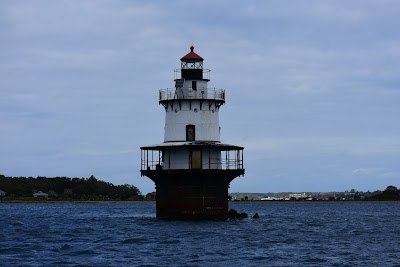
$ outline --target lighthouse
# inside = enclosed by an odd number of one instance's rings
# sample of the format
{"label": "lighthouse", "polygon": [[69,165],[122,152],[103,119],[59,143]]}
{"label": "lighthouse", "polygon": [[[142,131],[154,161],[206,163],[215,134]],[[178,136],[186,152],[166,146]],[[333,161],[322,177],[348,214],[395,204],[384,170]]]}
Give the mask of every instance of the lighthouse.
{"label": "lighthouse", "polygon": [[194,52],[194,47],[190,46],[190,52],[181,58],[181,68],[176,70],[174,77],[175,87],[159,90],[159,104],[163,106],[165,110],[164,142],[159,144],[141,147],[141,175],[149,178],[155,183],[156,191],[156,217],[163,219],[207,219],[226,220],[228,216],[228,189],[231,181],[238,176],[244,175],[243,154],[244,148],[240,146],[225,144],[220,141],[219,110],[225,103],[225,90],[218,88],[209,88],[210,70],[203,68],[203,58]]}

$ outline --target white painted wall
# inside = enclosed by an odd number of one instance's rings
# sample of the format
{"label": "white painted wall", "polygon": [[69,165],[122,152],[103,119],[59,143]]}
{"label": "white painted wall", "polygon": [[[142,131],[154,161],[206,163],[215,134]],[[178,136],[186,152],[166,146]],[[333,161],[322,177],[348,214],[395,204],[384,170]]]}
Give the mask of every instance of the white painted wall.
{"label": "white painted wall", "polygon": [[[207,148],[206,150],[203,151],[202,156],[202,168],[205,169],[221,169],[221,152],[215,149],[211,149],[209,154],[209,152]],[[210,157],[210,162],[209,160]]]}
{"label": "white painted wall", "polygon": [[207,86],[207,81],[197,80],[196,81],[197,85],[196,88],[198,89],[194,90],[192,88],[192,81],[194,80],[185,80],[185,81],[182,88],[177,88],[176,91],[176,95],[178,99],[200,98],[207,99],[208,95]]}
{"label": "white painted wall", "polygon": [[[208,96],[207,84],[208,80],[196,80],[196,86],[197,90],[192,90],[192,80],[185,80],[183,84],[182,88],[176,88],[174,99],[171,99],[166,109],[165,125],[164,132],[164,142],[182,142],[186,141],[186,125],[195,125],[195,141],[211,141],[220,142],[219,110],[216,103],[207,99],[209,97],[212,99],[218,97],[214,95]],[[163,169],[190,169],[190,157],[191,151],[188,147],[180,146],[182,147],[170,148],[164,151],[164,156]],[[202,150],[202,169],[221,169],[221,152],[213,148]],[[200,109],[200,102],[202,104]]]}
{"label": "white painted wall", "polygon": [[[190,154],[191,152],[188,147],[182,147],[169,148],[169,152],[164,152],[163,170],[174,169],[189,169],[190,165],[189,160],[190,162]],[[208,148],[202,151],[202,169],[221,169],[221,153],[218,149],[211,148],[209,152]]]}
{"label": "white painted wall", "polygon": [[220,141],[219,116],[219,112],[214,103],[209,110],[209,101],[207,100],[203,101],[202,110],[200,110],[200,101],[192,99],[191,108],[188,100],[183,101],[180,108],[177,101],[174,101],[174,107],[168,106],[166,113],[164,133],[164,142],[175,141],[186,141],[186,125],[190,124],[195,126],[195,137],[196,141]]}
{"label": "white painted wall", "polygon": [[170,147],[169,152],[165,152],[164,155],[163,170],[174,169],[189,169],[189,149],[184,147],[178,147],[176,148],[171,148]]}

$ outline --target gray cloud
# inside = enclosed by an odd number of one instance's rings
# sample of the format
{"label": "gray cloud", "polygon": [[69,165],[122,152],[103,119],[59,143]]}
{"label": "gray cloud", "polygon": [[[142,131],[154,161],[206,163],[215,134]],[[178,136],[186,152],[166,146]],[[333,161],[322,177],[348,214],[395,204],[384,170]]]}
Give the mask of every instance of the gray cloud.
{"label": "gray cloud", "polygon": [[140,146],[162,142],[164,111],[158,104],[158,89],[173,87],[173,70],[179,67],[179,60],[193,43],[197,52],[205,59],[205,67],[212,69],[210,86],[226,88],[227,102],[221,109],[222,141],[245,146],[246,176],[234,181],[230,188],[237,191],[300,190],[325,190],[357,188],[359,170],[374,170],[365,183],[371,189],[382,189],[394,182],[400,172],[397,159],[400,152],[400,126],[397,122],[400,112],[398,105],[400,94],[400,40],[398,33],[400,6],[397,1],[284,1],[276,2],[204,1],[200,2],[178,1],[144,3],[133,1],[26,1],[0,2],[0,59],[0,172],[9,175],[67,175],[79,177],[93,175],[111,182],[136,184],[144,193],[155,189],[150,181],[139,177]]}

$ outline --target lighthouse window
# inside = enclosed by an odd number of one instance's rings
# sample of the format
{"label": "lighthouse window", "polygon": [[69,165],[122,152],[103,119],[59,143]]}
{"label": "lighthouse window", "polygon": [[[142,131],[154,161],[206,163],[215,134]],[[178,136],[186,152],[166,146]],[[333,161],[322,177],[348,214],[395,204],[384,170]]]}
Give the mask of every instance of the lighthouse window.
{"label": "lighthouse window", "polygon": [[192,81],[192,88],[193,90],[197,90],[197,82],[196,81]]}
{"label": "lighthouse window", "polygon": [[195,141],[195,125],[186,125],[186,141]]}

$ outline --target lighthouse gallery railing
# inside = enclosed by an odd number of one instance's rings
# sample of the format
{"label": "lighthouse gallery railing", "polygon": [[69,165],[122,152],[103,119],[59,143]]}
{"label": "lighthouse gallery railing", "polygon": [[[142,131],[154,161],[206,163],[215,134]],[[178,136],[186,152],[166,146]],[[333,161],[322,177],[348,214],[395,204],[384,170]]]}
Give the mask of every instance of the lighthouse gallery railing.
{"label": "lighthouse gallery railing", "polygon": [[188,88],[187,90],[182,90],[181,92],[179,88],[169,88],[165,89],[160,89],[159,94],[159,101],[171,100],[176,99],[205,99],[225,101],[225,89],[210,88],[193,90],[192,88]]}
{"label": "lighthouse gallery railing", "polygon": [[[203,162],[201,169],[204,170],[240,170],[244,169],[243,160],[243,150],[228,150],[224,151],[221,151],[224,155],[215,162],[214,158],[209,157],[208,161]],[[143,149],[141,155],[141,170],[175,170],[172,168],[170,168],[168,162],[163,162],[162,150],[149,150]],[[185,169],[191,170],[192,168],[189,160],[183,160],[179,161],[174,161],[180,165],[183,163],[189,163]]]}

